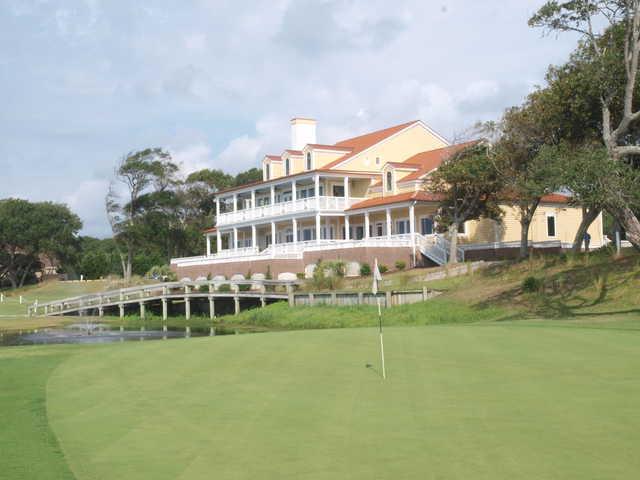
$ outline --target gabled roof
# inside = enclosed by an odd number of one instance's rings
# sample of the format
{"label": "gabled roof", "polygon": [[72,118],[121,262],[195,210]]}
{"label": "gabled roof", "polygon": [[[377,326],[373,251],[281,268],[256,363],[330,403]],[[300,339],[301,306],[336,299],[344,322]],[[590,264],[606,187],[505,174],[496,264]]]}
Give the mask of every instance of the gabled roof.
{"label": "gabled roof", "polygon": [[338,146],[334,145],[318,144],[307,144],[306,146],[311,148],[318,149],[334,151],[347,152],[352,150],[352,148],[348,147]]}
{"label": "gabled roof", "polygon": [[282,160],[281,156],[277,155],[265,155],[265,158],[267,158],[272,161],[282,161]]}
{"label": "gabled roof", "polygon": [[391,127],[366,134],[337,142],[334,146],[351,148],[351,151],[343,156],[325,165],[325,168],[331,168],[343,162],[387,138],[414,124],[419,123],[419,120],[409,122]]}
{"label": "gabled roof", "polygon": [[304,153],[300,150],[298,150],[286,149],[285,151],[284,149],[284,153],[288,153],[291,155],[300,156]]}

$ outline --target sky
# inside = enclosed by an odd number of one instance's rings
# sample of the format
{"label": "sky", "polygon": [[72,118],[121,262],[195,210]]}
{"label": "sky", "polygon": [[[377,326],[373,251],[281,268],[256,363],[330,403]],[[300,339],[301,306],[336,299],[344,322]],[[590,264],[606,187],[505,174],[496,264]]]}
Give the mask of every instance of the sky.
{"label": "sky", "polygon": [[289,119],[299,115],[318,120],[318,143],[328,143],[419,118],[450,140],[462,137],[475,122],[498,118],[504,108],[521,103],[534,86],[543,84],[547,66],[563,62],[578,41],[574,35],[548,36],[527,26],[527,20],[544,0],[271,0],[265,1],[157,0],[1,0],[0,9],[0,198],[17,197],[37,201],[49,200],[66,203],[84,222],[82,234],[103,237],[111,235],[103,202],[117,162],[129,152],[148,147],[167,149],[184,174],[204,168],[219,168],[232,173],[259,166],[264,153],[278,154],[290,146]]}

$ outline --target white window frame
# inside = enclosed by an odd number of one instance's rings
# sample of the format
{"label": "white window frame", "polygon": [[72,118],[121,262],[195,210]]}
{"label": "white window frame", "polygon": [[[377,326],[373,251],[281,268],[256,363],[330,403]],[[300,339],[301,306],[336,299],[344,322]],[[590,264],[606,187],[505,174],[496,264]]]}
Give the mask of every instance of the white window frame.
{"label": "white window frame", "polygon": [[406,234],[410,233],[410,222],[408,217],[402,217],[394,220],[393,225],[395,229],[395,234],[400,234],[399,230],[399,223],[404,223],[403,227],[407,230],[402,234]]}

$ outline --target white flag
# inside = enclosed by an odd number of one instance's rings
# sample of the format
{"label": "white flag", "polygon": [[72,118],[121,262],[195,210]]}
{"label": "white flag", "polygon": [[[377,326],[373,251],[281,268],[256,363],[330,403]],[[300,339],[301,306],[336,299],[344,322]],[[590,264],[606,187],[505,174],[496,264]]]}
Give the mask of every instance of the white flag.
{"label": "white flag", "polygon": [[378,282],[383,280],[379,270],[377,258],[375,258],[374,263],[373,276],[372,293],[377,296],[378,290]]}

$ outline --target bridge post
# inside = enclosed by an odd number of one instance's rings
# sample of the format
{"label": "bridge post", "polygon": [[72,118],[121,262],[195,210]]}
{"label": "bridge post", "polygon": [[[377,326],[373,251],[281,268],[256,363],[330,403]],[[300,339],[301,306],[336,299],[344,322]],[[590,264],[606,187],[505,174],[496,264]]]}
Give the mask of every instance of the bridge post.
{"label": "bridge post", "polygon": [[[98,313],[99,317],[103,317],[104,315],[104,310],[102,306],[99,306],[98,309]],[[45,308],[45,316],[46,314],[46,306]]]}
{"label": "bridge post", "polygon": [[188,321],[189,320],[191,315],[190,302],[190,298],[187,296],[190,292],[190,287],[186,284],[184,288],[185,294],[184,300],[185,302],[185,317]]}
{"label": "bridge post", "polygon": [[[215,318],[215,307],[214,298],[211,294],[208,298],[209,302],[209,315],[212,320]],[[211,284],[210,287],[211,289]]]}
{"label": "bridge post", "polygon": [[145,317],[145,303],[141,301],[140,303],[139,301],[140,315],[141,319],[144,319]]}
{"label": "bridge post", "polygon": [[44,308],[44,315],[47,316],[48,314],[48,306],[45,305]]}
{"label": "bridge post", "polygon": [[237,315],[240,313],[240,309],[239,298],[236,294],[233,298],[234,302],[234,314]]}
{"label": "bridge post", "polygon": [[385,294],[385,301],[386,305],[384,305],[388,308],[392,306],[392,292],[390,291],[386,291]]}
{"label": "bridge post", "polygon": [[361,305],[364,303],[364,296],[363,292],[358,292],[358,304]]}
{"label": "bridge post", "polygon": [[335,292],[331,292],[330,296],[331,298],[331,303],[332,305],[336,305],[337,303],[337,296]]}
{"label": "bridge post", "polygon": [[161,299],[162,303],[162,315],[163,321],[166,321],[168,316],[167,298],[163,298]]}
{"label": "bridge post", "polygon": [[309,297],[308,295],[309,301],[309,305],[311,305],[311,306],[315,304],[315,298],[313,293],[309,293]]}
{"label": "bridge post", "polygon": [[423,286],[422,289],[422,300],[425,301],[428,299],[428,290],[426,286]]}
{"label": "bridge post", "polygon": [[122,318],[124,317],[124,305],[123,303],[119,303],[118,305],[119,309],[119,317]]}
{"label": "bridge post", "polygon": [[266,300],[264,295],[261,295],[260,300],[261,304],[261,308],[262,307],[264,308],[266,305]]}
{"label": "bridge post", "polygon": [[296,306],[295,305],[295,300],[293,292],[293,288],[292,284],[288,283],[286,285],[286,290],[288,297],[288,303],[290,307]]}

